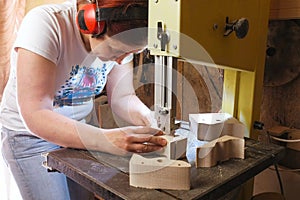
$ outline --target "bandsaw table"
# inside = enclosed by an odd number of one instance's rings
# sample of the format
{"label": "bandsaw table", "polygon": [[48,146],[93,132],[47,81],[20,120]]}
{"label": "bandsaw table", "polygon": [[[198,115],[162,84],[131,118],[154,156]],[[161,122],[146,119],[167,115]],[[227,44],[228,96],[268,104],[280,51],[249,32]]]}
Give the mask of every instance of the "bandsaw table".
{"label": "bandsaw table", "polygon": [[65,148],[50,152],[46,157],[46,163],[49,168],[56,171],[57,170],[95,194],[95,195],[104,199],[184,199],[211,199],[215,200],[224,196],[231,191],[244,183],[279,160],[284,156],[284,147],[272,144],[267,146],[253,139],[245,138],[245,160],[234,159],[221,163],[214,167],[208,168],[196,168],[192,165],[191,172],[191,189],[186,191],[168,190],[160,190],[136,188],[129,185],[129,180],[128,167],[130,157],[122,157],[100,152],[91,152],[84,150],[80,150]]}

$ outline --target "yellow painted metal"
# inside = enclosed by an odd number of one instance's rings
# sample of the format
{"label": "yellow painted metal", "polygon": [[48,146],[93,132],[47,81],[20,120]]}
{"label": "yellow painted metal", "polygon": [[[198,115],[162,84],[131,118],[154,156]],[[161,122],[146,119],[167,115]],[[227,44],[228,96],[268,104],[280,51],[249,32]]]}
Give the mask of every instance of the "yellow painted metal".
{"label": "yellow painted metal", "polygon": [[[251,72],[243,71],[239,72],[239,79],[233,76],[231,70],[225,70],[224,79],[224,88],[233,87],[231,86],[233,78],[237,80],[235,88],[235,100],[233,103],[231,98],[228,98],[227,91],[224,90],[223,101],[223,111],[231,113],[247,126],[248,132],[246,136],[250,136],[252,138],[257,139],[258,131],[253,129],[253,121],[260,121],[260,112],[261,102],[263,87],[264,67],[265,63],[265,53],[267,38],[267,28],[268,20],[270,1],[265,1],[261,1],[261,6],[257,10],[256,14],[262,19],[261,27],[259,33],[256,38],[259,44],[255,53],[248,56],[256,58],[256,64]],[[233,110],[230,106],[235,108]],[[230,92],[234,92],[232,89]],[[234,110],[234,113],[231,111]]]}
{"label": "yellow painted metal", "polygon": [[[265,57],[267,35],[270,4],[270,0],[149,0],[149,34],[148,47],[152,55],[161,55],[179,57],[188,60],[203,62],[209,66],[213,63],[217,66],[225,69],[225,74],[222,110],[231,114],[248,126],[248,135],[253,138],[258,137],[252,129],[252,125],[255,120],[259,120]],[[246,18],[249,22],[249,31],[246,37],[242,39],[238,39],[233,33],[226,37],[224,33],[226,17],[231,21]],[[158,22],[163,23],[163,29],[169,36],[169,40],[165,51],[161,51],[160,42],[157,33]]]}
{"label": "yellow painted metal", "polygon": [[259,94],[254,94],[255,76],[255,72],[248,72],[242,71],[242,72],[231,70],[226,69],[224,73],[224,83],[222,107],[222,111],[226,112],[231,114],[237,118],[242,122],[248,126],[248,130],[245,136],[250,137],[250,129],[252,132],[252,127],[253,121],[252,121],[254,110],[254,96]]}
{"label": "yellow painted metal", "polygon": [[[264,37],[262,34],[267,27],[266,18],[258,12],[269,12],[268,0],[150,0],[149,3],[149,48],[152,54],[157,55],[163,55],[181,57],[196,60],[203,60],[202,55],[190,48],[190,44],[186,42],[186,36],[203,47],[211,57],[213,61],[219,65],[234,67],[243,70],[253,71],[258,63],[256,55],[261,46],[259,37]],[[223,36],[227,16],[230,21],[246,18],[249,22],[249,31],[247,35],[244,39],[237,39],[234,33],[226,37]],[[163,22],[165,30],[170,34],[170,39],[166,51],[160,51],[160,42],[157,36],[157,22]]]}
{"label": "yellow painted metal", "polygon": [[[170,0],[149,0],[149,22],[148,20],[149,34],[148,47],[153,55],[162,55],[169,56],[180,57],[179,49],[177,48],[173,48],[175,44],[179,48],[180,21],[181,17],[180,19],[181,5],[180,1]],[[168,43],[166,51],[160,51],[160,41],[157,37],[158,27],[158,22],[162,22],[163,29],[168,31],[171,34],[169,43]]]}
{"label": "yellow painted metal", "polygon": [[247,126],[247,132],[245,136],[250,137],[256,139],[258,133],[252,128],[254,121],[260,121],[260,109],[262,92],[262,88],[263,68],[255,72],[245,72],[247,71],[238,72],[230,70],[225,70],[224,75],[224,85],[222,105],[222,110],[225,112],[230,113],[242,122]]}
{"label": "yellow painted metal", "polygon": [[224,76],[223,95],[222,100],[223,98],[222,105],[222,109],[223,113],[224,111],[233,115],[234,116],[236,116],[238,111],[237,110],[237,106],[238,94],[239,90],[238,85],[240,77],[240,72],[239,72],[235,70],[225,70]]}

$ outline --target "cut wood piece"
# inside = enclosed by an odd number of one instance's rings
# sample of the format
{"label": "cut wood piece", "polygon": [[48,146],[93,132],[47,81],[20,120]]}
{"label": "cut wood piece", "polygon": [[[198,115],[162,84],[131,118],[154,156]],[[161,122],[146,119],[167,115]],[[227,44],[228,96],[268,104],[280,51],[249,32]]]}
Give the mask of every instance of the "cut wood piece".
{"label": "cut wood piece", "polygon": [[171,160],[165,157],[147,158],[137,154],[133,154],[130,160],[129,165],[129,171],[130,185],[136,187],[152,189],[159,189],[182,190],[190,190],[190,171],[191,165],[185,161],[177,160]]}
{"label": "cut wood piece", "polygon": [[300,152],[300,130],[298,129],[293,129],[288,135],[288,141],[290,142],[287,142],[287,148],[295,150],[299,152]]}
{"label": "cut wood piece", "polygon": [[277,141],[278,142],[282,142],[284,143],[280,145],[286,144],[285,146],[290,149],[297,150],[295,151],[300,151],[300,131],[299,129],[291,128],[283,126],[275,126],[269,129],[268,130],[268,134],[270,134],[273,142]]}
{"label": "cut wood piece", "polygon": [[275,126],[270,128],[266,131],[271,135],[277,137],[283,136],[282,135],[290,132],[291,130],[291,128],[284,126]]}
{"label": "cut wood piece", "polygon": [[203,113],[199,114],[191,114],[189,115],[190,127],[191,132],[196,135],[199,140],[210,141],[214,140],[224,135],[228,135],[236,137],[243,138],[246,131],[245,125],[240,122],[229,114],[227,113]]}
{"label": "cut wood piece", "polygon": [[168,141],[168,143],[166,147],[162,150],[157,152],[160,155],[166,156],[168,159],[172,160],[176,160],[180,158],[185,156],[187,145],[187,138],[183,136],[177,135],[174,136],[170,135],[164,135],[160,137],[162,137]]}
{"label": "cut wood piece", "polygon": [[237,158],[244,159],[244,139],[243,139],[236,137],[225,135],[202,146],[197,148],[196,151],[196,167],[211,167],[217,165],[218,162],[229,160],[231,158]]}

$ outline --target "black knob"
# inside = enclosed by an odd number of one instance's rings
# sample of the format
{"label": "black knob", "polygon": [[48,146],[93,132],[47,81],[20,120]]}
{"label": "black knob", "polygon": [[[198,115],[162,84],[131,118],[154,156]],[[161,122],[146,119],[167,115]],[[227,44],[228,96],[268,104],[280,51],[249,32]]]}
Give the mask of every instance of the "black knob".
{"label": "black knob", "polygon": [[234,22],[229,22],[229,18],[227,16],[226,20],[225,31],[224,36],[228,36],[234,31],[236,35],[237,38],[240,39],[244,38],[248,33],[249,27],[249,22],[246,18],[242,18],[238,20],[232,21]]}
{"label": "black knob", "polygon": [[168,33],[164,31],[163,27],[162,22],[158,22],[157,34],[157,38],[160,40],[161,44],[161,51],[165,51],[166,50],[166,46],[169,41],[169,37]]}
{"label": "black knob", "polygon": [[259,130],[263,130],[264,128],[264,123],[259,121],[254,121],[253,128]]}
{"label": "black knob", "polygon": [[268,47],[266,51],[267,56],[270,56],[271,57],[275,55],[276,53],[276,48],[272,47]]}

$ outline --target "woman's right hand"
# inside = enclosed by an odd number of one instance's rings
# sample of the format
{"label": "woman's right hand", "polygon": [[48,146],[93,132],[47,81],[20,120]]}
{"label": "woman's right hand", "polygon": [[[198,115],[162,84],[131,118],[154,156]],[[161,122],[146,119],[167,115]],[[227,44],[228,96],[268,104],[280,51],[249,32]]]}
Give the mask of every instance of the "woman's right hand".
{"label": "woman's right hand", "polygon": [[167,141],[163,138],[158,136],[165,134],[161,131],[150,127],[142,126],[131,126],[115,129],[109,129],[105,130],[105,136],[108,141],[112,145],[108,152],[113,154],[122,155],[129,155],[132,153],[147,153],[160,150],[167,145]]}

